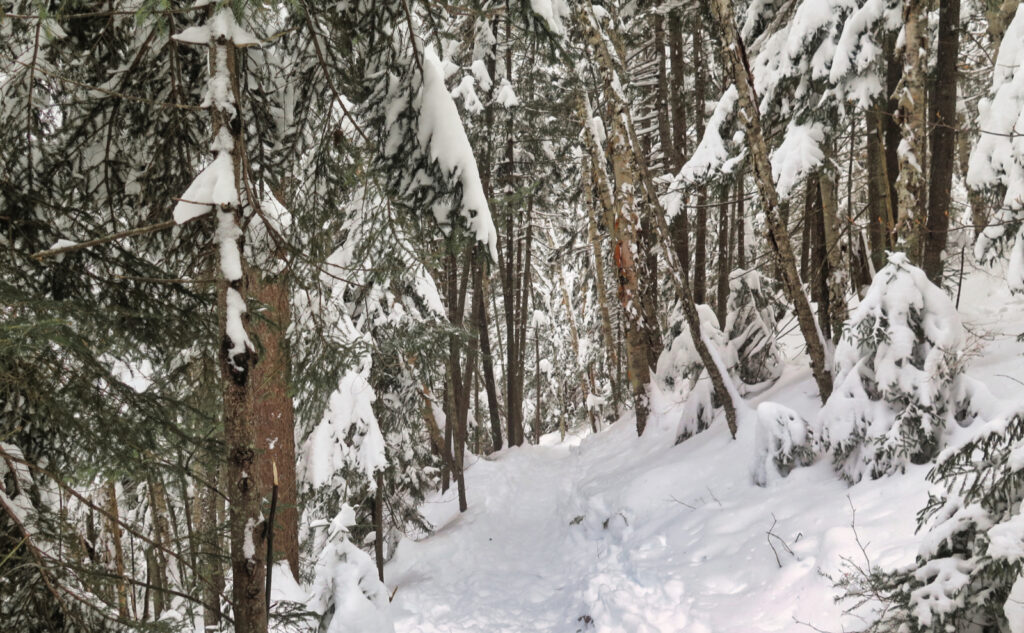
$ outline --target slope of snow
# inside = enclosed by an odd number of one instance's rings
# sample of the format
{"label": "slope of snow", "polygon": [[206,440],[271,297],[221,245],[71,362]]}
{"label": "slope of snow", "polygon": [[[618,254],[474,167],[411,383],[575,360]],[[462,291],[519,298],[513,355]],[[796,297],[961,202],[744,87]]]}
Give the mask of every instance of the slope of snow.
{"label": "slope of snow", "polygon": [[[920,536],[915,536],[915,515],[927,500],[927,466],[911,466],[905,474],[846,487],[823,459],[761,489],[751,482],[755,452],[753,428],[742,428],[734,442],[722,423],[674,447],[674,425],[654,418],[640,440],[627,418],[596,435],[543,438],[543,445],[509,449],[471,464],[466,474],[470,510],[459,516],[454,490],[428,500],[424,510],[438,531],[421,541],[403,540],[385,573],[398,633],[520,632],[747,633],[754,631],[811,631],[807,624],[827,630],[860,630],[865,623],[834,602],[836,592],[826,575],[840,576],[844,557],[860,565],[889,567],[913,562]],[[965,282],[961,312],[980,355],[969,374],[993,385],[1008,386],[1024,377],[1020,359],[1024,346],[1014,340],[1024,324],[1016,315],[1010,325],[990,315],[999,308],[1019,316],[1024,303],[1011,300],[997,272],[978,271]],[[794,357],[777,385],[751,402],[779,402],[810,419],[819,406],[803,357],[790,346]],[[1019,398],[1016,388],[996,395]]]}

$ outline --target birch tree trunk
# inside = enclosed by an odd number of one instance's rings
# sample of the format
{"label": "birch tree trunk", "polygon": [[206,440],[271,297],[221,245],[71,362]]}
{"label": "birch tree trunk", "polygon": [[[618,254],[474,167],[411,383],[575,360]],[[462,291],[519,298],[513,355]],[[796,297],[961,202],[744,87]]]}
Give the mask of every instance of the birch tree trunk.
{"label": "birch tree trunk", "polygon": [[[625,150],[629,152],[628,158],[642,189],[637,195],[642,197],[652,210],[650,214],[654,221],[670,271],[670,278],[677,292],[694,345],[711,380],[716,398],[725,411],[728,424],[734,438],[736,431],[736,405],[740,396],[732,386],[726,368],[718,363],[715,356],[711,354],[708,344],[703,334],[685,266],[674,255],[674,250],[668,247],[672,242],[671,234],[665,219],[665,213],[660,203],[628,109],[622,101],[618,91],[606,91],[606,97],[612,104],[616,115],[615,123],[625,131],[627,143]],[[588,34],[597,54],[596,58],[606,76],[615,76],[616,65],[611,51],[596,29],[597,19],[582,12],[583,26],[590,29]],[[617,32],[608,34],[613,44],[617,42]],[[612,82],[605,81],[606,88]],[[638,433],[643,431],[638,426]]]}

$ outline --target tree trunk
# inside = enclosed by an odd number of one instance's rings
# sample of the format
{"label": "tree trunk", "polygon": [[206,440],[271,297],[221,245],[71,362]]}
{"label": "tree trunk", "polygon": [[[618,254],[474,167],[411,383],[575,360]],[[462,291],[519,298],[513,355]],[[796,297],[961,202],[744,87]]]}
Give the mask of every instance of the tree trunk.
{"label": "tree trunk", "polygon": [[745,48],[735,26],[735,18],[730,0],[710,0],[712,9],[722,40],[722,54],[727,59],[738,94],[738,108],[744,123],[752,163],[770,235],[770,242],[779,262],[787,295],[792,303],[807,348],[812,371],[823,403],[832,392],[832,376],[826,365],[825,347],[818,333],[808,301],[803,292],[787,229],[779,212],[779,197],[772,178],[768,148],[762,132],[758,107],[752,79],[747,65]]}
{"label": "tree trunk", "polygon": [[[228,507],[233,586],[232,599],[236,633],[265,633],[267,629],[265,589],[265,538],[260,507],[260,494],[255,480],[256,442],[254,395],[252,375],[256,362],[255,350],[248,346],[249,318],[244,309],[249,287],[249,274],[241,258],[244,248],[241,237],[222,237],[219,323],[222,343],[219,356],[223,390],[225,438],[227,451]],[[221,143],[226,136],[230,138],[235,187],[240,199],[244,197],[245,181],[242,176],[245,148],[241,125],[232,125],[236,110],[223,103],[210,107],[214,144]],[[230,80],[230,102],[240,104],[236,55],[237,50],[233,43],[223,36],[210,43],[210,74],[216,77],[224,67]],[[220,225],[232,228],[219,233],[228,236],[246,223],[240,205],[222,205],[217,213]],[[236,249],[238,263],[224,259],[223,255]]]}
{"label": "tree trunk", "polygon": [[932,121],[930,146],[932,159],[930,164],[927,225],[922,262],[924,271],[932,282],[941,286],[943,269],[942,254],[946,246],[950,215],[952,179],[956,154],[956,110],[958,75],[957,60],[959,52],[960,0],[939,0],[939,33],[933,102],[930,110]]}
{"label": "tree trunk", "polygon": [[116,484],[111,480],[105,487],[105,507],[108,530],[111,537],[111,557],[114,561],[116,578],[114,582],[118,613],[119,617],[125,620],[128,616],[128,587],[126,579],[123,548],[122,543],[119,509],[117,497]]}
{"label": "tree trunk", "polygon": [[[655,222],[669,268],[671,280],[678,294],[694,345],[712,382],[716,398],[724,409],[729,427],[734,437],[736,432],[736,404],[740,397],[732,386],[725,367],[718,364],[710,352],[707,342],[703,335],[685,267],[674,255],[674,250],[667,248],[671,241],[671,235],[665,220],[665,214],[659,200],[628,109],[622,101],[618,91],[605,91],[615,113],[613,132],[616,124],[625,132],[627,144],[625,148],[629,153],[629,161],[639,178],[643,200],[653,209],[651,216]],[[606,78],[605,87],[609,86],[608,76],[614,77],[614,63],[606,42],[599,34],[591,31],[588,38],[593,45]],[[608,35],[613,44],[617,42],[617,32]],[[584,26],[597,23],[588,21],[584,13],[583,18]],[[638,427],[638,433],[642,433],[642,429]]]}
{"label": "tree trunk", "polygon": [[[683,28],[678,9],[669,13],[668,26],[669,54],[671,81],[671,89],[667,96],[671,113],[672,129],[672,137],[671,150],[668,154],[671,172],[675,174],[679,172],[684,164],[687,150],[687,124],[685,94],[685,71],[683,57]],[[672,245],[676,252],[677,259],[688,268],[690,260],[689,245],[689,220],[686,208],[683,204],[681,209],[672,219],[671,225]]]}
{"label": "tree trunk", "polygon": [[736,235],[736,267],[740,269],[746,269],[745,237],[745,220],[744,199],[745,195],[744,178],[744,172],[741,170],[737,178],[736,185],[736,197],[735,213]]}
{"label": "tree trunk", "polygon": [[[606,43],[595,27],[597,23],[592,11],[580,6],[580,21],[585,30],[586,38],[596,54],[610,113],[611,124],[607,139],[614,180],[612,203],[614,211],[613,225],[614,259],[618,275],[618,299],[624,320],[626,344],[627,376],[631,389],[638,436],[645,430],[649,410],[648,384],[650,379],[648,338],[645,334],[644,310],[639,271],[643,254],[637,250],[640,216],[634,166],[636,162],[627,125],[628,110],[614,87],[620,83]],[[583,121],[590,128],[589,118]]]}
{"label": "tree trunk", "polygon": [[373,504],[373,520],[375,536],[374,545],[375,560],[379,579],[382,583],[384,580],[384,540],[383,507],[384,504],[383,493],[384,484],[383,479],[383,472],[379,471],[375,473],[375,492]]}
{"label": "tree trunk", "polygon": [[221,549],[219,545],[219,529],[217,512],[218,502],[222,498],[215,487],[219,479],[216,469],[203,469],[205,483],[199,492],[200,506],[199,520],[196,532],[199,540],[200,569],[198,574],[204,610],[203,617],[205,626],[215,628],[220,625],[221,618],[220,605],[225,586],[221,560]]}
{"label": "tree trunk", "polygon": [[839,242],[838,217],[838,204],[836,192],[836,181],[830,166],[832,162],[826,158],[825,164],[817,174],[821,193],[822,224],[825,252],[828,263],[828,274],[826,278],[828,297],[828,316],[833,343],[837,343],[847,316],[845,289],[845,269],[842,259],[842,253]]}
{"label": "tree trunk", "polygon": [[716,313],[719,323],[719,327],[724,329],[725,325],[729,287],[730,263],[729,258],[730,250],[729,246],[730,228],[729,217],[730,213],[729,194],[729,186],[722,186],[722,199],[719,206],[718,254],[718,275],[716,293]]}
{"label": "tree trunk", "polygon": [[585,139],[591,154],[591,169],[584,168],[584,201],[588,215],[588,235],[593,254],[598,303],[601,317],[601,329],[609,361],[609,369],[608,374],[612,379],[613,400],[617,414],[620,400],[619,391],[619,382],[614,375],[619,365],[617,347],[612,330],[612,323],[607,296],[607,288],[604,272],[604,257],[597,229],[592,193],[595,188],[598,192],[598,200],[608,216],[612,211],[612,194],[607,174],[605,157],[590,125],[593,115],[586,97],[582,95],[579,99],[579,112],[586,128]]}
{"label": "tree trunk", "polygon": [[486,298],[489,288],[489,279],[485,271],[486,263],[478,259],[477,264],[478,270],[473,273],[481,277],[481,292],[474,295],[476,326],[480,341],[481,357],[491,430],[492,450],[499,451],[503,447],[499,405],[490,344]]}
{"label": "tree trunk", "polygon": [[868,203],[868,232],[871,254],[871,260],[875,271],[880,270],[886,263],[886,251],[891,249],[890,237],[893,224],[892,210],[884,142],[884,101],[880,98],[875,100],[866,112],[867,139]]}
{"label": "tree trunk", "polygon": [[253,272],[251,276],[253,298],[264,307],[252,326],[260,350],[260,362],[253,367],[252,378],[257,449],[261,454],[255,465],[255,474],[260,497],[269,500],[273,486],[273,467],[276,463],[279,480],[278,503],[275,512],[274,549],[279,559],[287,560],[294,577],[299,578],[297,485],[296,480],[296,454],[294,434],[294,410],[290,390],[290,357],[286,334],[291,321],[289,284],[285,273],[275,277],[265,277]]}
{"label": "tree trunk", "polygon": [[898,115],[901,128],[901,149],[898,153],[899,171],[897,182],[898,211],[897,228],[911,261],[917,263],[921,261],[921,240],[926,210],[926,192],[924,180],[925,154],[925,108],[926,104],[925,77],[927,58],[926,38],[927,28],[927,2],[923,0],[906,0],[903,9],[905,44],[903,56],[903,74],[898,91]]}
{"label": "tree trunk", "polygon": [[899,203],[897,184],[900,168],[898,155],[901,138],[901,130],[898,118],[898,90],[903,72],[903,67],[895,48],[897,35],[891,31],[883,36],[883,57],[886,61],[886,91],[885,110],[882,123],[884,129],[885,159],[888,194],[890,198],[890,224],[886,241],[890,250],[895,250],[897,238],[896,226]]}
{"label": "tree trunk", "polygon": [[[697,304],[706,304],[706,280],[707,258],[706,246],[707,238],[707,210],[708,200],[704,186],[702,184],[698,190],[695,219],[695,234],[693,272],[693,297]],[[693,50],[695,81],[695,122],[697,138],[702,138],[705,131],[705,106],[707,98],[707,84],[701,20],[693,20]]]}

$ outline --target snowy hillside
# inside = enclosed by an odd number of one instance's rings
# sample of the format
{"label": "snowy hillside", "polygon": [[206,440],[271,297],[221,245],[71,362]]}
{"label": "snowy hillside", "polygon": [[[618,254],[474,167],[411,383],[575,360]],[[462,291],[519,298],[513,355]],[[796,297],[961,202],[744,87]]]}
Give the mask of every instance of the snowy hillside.
{"label": "snowy hillside", "polygon": [[[859,630],[865,622],[836,604],[832,580],[850,570],[844,559],[861,567],[891,567],[912,562],[919,546],[915,517],[928,498],[927,466],[909,466],[907,473],[847,486],[823,459],[763,488],[751,483],[755,450],[753,429],[743,427],[733,442],[724,423],[675,446],[673,410],[662,412],[640,439],[627,419],[595,435],[545,436],[541,446],[516,447],[473,462],[466,472],[470,510],[459,516],[454,490],[427,500],[425,511],[438,530],[421,541],[403,540],[385,572],[396,628],[401,633],[617,631],[630,632],[744,633],[754,631]],[[998,276],[980,270],[965,281],[960,312],[980,351],[967,370],[1008,404],[1024,396],[1024,366],[1016,336],[1024,326],[1024,301],[1010,298]],[[819,406],[803,358],[793,358],[777,386],[749,402],[780,402],[811,419]]]}

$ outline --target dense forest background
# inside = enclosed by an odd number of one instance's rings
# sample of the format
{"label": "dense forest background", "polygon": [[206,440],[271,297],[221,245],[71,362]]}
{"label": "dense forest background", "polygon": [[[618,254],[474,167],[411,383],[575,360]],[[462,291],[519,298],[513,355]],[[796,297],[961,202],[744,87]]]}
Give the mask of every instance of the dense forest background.
{"label": "dense forest background", "polygon": [[[453,488],[461,511],[489,493],[466,489],[467,460],[583,430],[669,424],[678,443],[721,423],[733,435],[757,432],[760,486],[822,458],[851,485],[932,463],[939,490],[921,516],[939,531],[912,570],[862,570],[837,582],[849,596],[889,605],[871,626],[888,631],[1021,631],[1003,604],[1023,596],[1019,523],[1023,418],[1017,413],[954,447],[948,430],[990,423],[990,393],[963,374],[972,352],[957,313],[965,272],[995,266],[1014,293],[1024,290],[1024,9],[1011,0],[492,1],[8,0],[0,3],[0,627],[12,631],[181,630],[390,630],[384,568],[401,539],[426,537],[434,528],[421,511],[426,496]],[[822,408],[812,420],[781,404],[751,406],[793,363],[806,368]],[[270,599],[275,583],[301,586],[305,599]]]}

